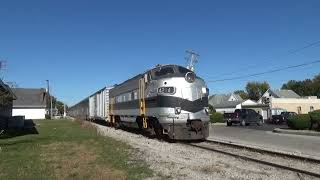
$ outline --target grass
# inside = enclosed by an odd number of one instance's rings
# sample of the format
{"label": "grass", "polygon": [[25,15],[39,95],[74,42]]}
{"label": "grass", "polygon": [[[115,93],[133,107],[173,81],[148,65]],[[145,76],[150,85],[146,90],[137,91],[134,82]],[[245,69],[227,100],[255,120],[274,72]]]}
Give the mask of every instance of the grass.
{"label": "grass", "polygon": [[133,159],[134,151],[126,144],[107,137],[103,137],[97,134],[96,130],[91,126],[69,120],[37,120],[33,122],[36,124],[36,134],[33,129],[31,134],[25,133],[16,133],[10,134],[0,137],[0,179],[142,179],[152,176],[152,171],[148,168],[144,162],[138,159]]}

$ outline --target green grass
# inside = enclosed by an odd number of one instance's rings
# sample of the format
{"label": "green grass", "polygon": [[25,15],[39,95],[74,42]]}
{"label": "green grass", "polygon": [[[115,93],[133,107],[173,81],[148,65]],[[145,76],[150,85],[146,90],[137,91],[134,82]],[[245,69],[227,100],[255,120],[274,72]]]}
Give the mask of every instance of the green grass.
{"label": "green grass", "polygon": [[0,137],[0,179],[141,179],[152,176],[152,171],[148,168],[144,162],[138,159],[132,159],[134,151],[126,144],[107,137],[103,137],[97,134],[96,130],[92,126],[69,120],[35,120],[37,133],[39,134],[27,134],[35,132],[11,133]]}

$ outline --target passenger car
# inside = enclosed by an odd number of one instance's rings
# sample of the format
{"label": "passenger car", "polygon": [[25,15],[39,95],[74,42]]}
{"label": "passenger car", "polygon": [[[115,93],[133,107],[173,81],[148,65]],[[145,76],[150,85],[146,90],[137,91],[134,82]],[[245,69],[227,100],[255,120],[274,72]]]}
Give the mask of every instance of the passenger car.
{"label": "passenger car", "polygon": [[236,109],[233,115],[233,117],[228,119],[227,122],[227,126],[231,126],[233,124],[239,124],[242,126],[248,125],[254,123],[255,123],[260,126],[261,124],[262,126],[262,116],[255,111],[251,109]]}

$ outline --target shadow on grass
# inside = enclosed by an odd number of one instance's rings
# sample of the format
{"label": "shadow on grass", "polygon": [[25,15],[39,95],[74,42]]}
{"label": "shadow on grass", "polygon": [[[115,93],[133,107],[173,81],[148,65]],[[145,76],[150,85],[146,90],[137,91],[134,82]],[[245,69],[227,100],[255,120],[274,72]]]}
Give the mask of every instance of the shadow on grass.
{"label": "shadow on grass", "polygon": [[0,134],[0,139],[7,139],[19,136],[21,136],[33,134],[39,134],[35,126],[36,126],[34,122],[31,120],[25,120],[23,128],[12,129],[8,129],[2,132],[1,136]]}

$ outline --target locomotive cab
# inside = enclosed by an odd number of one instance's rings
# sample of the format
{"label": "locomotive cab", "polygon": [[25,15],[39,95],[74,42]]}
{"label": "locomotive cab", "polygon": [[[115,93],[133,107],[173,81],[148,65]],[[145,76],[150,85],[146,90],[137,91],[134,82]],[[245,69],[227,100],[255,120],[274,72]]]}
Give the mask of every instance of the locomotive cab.
{"label": "locomotive cab", "polygon": [[208,137],[209,133],[208,120],[209,122],[208,107],[208,98],[209,92],[204,80],[199,77],[192,71],[183,67],[175,65],[167,65],[165,66],[158,66],[149,72],[146,88],[146,100],[147,114],[155,116],[161,125],[162,133],[167,135],[172,139],[186,139],[190,140],[195,139],[204,139]]}

